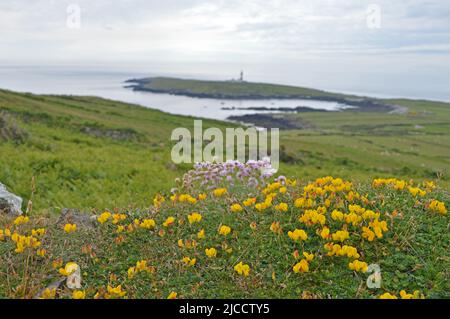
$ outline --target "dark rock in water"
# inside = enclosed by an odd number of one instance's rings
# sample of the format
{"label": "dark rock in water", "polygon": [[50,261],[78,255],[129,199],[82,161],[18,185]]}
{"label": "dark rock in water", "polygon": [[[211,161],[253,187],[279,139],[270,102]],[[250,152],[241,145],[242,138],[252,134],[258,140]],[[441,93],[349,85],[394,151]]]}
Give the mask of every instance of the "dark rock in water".
{"label": "dark rock in water", "polygon": [[92,228],[96,226],[95,222],[96,216],[85,212],[83,212],[77,209],[73,209],[63,208],[57,221],[57,225],[61,227],[68,223],[77,225],[77,227],[84,228]]}
{"label": "dark rock in water", "polygon": [[7,191],[6,187],[2,184],[0,182],[0,212],[9,216],[18,216],[23,214],[22,209],[21,211],[22,203],[22,198]]}
{"label": "dark rock in water", "polygon": [[312,124],[304,120],[298,119],[291,119],[280,114],[245,114],[247,115],[233,116],[229,116],[228,119],[234,121],[240,122],[246,124],[250,124],[259,127],[263,127],[268,129],[273,128],[278,128],[282,130],[287,129],[301,129],[312,128],[313,126]]}

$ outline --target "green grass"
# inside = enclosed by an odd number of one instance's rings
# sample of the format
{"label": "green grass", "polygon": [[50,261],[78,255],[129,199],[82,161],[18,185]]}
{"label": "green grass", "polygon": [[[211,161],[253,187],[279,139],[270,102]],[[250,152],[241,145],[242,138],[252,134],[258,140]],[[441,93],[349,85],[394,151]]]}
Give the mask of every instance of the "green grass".
{"label": "green grass", "polygon": [[142,84],[142,88],[169,92],[170,91],[175,91],[182,93],[216,95],[226,96],[231,98],[250,95],[269,98],[274,96],[283,97],[295,96],[334,97],[352,97],[341,94],[333,93],[307,88],[283,85],[263,83],[240,82],[224,81],[207,81],[183,79],[160,77],[156,77],[147,82]]}
{"label": "green grass", "polygon": [[[170,137],[171,131],[177,127],[193,128],[193,118],[173,115],[124,103],[93,97],[56,96],[24,94],[0,90],[0,111],[7,116],[21,138],[17,139],[10,128],[7,134],[0,135],[0,181],[27,201],[32,197],[32,177],[35,187],[33,203],[34,213],[57,212],[64,207],[74,207],[86,209],[99,209],[130,206],[138,208],[148,207],[151,197],[161,189],[173,186],[173,179],[183,174],[191,165],[174,165],[170,159],[171,142]],[[441,187],[448,190],[450,183],[450,105],[446,103],[423,101],[399,100],[388,100],[388,102],[409,107],[409,111],[404,114],[389,114],[378,112],[314,112],[284,115],[293,120],[305,121],[311,124],[311,128],[303,130],[281,131],[282,159],[280,174],[299,177],[306,180],[325,175],[334,175],[361,181],[368,181],[376,177],[392,176],[420,180],[429,179],[437,181]],[[223,129],[233,124],[206,119],[204,127],[215,126]]]}
{"label": "green grass", "polygon": [[[431,210],[428,206],[432,199],[440,199],[449,207],[449,199],[438,189],[429,192],[423,197],[413,197],[407,189],[397,191],[389,187],[375,188],[365,183],[356,183],[350,188],[354,195],[356,191],[366,197],[349,199],[348,195],[350,190],[331,192],[318,196],[313,192],[305,195],[303,189],[304,183],[288,187],[285,193],[276,188],[270,190],[277,194],[271,207],[259,213],[252,204],[240,212],[230,212],[231,203],[242,203],[249,196],[256,197],[258,202],[264,201],[263,189],[236,183],[232,186],[224,182],[229,192],[221,198],[214,197],[209,190],[196,184],[191,187],[179,189],[179,194],[187,193],[196,198],[202,192],[207,192],[207,198],[192,204],[178,201],[174,202],[167,197],[163,204],[145,211],[122,210],[126,219],[115,225],[110,218],[103,226],[96,222],[89,228],[79,224],[76,233],[66,234],[63,230],[64,222],[56,223],[57,217],[31,219],[27,224],[15,226],[10,219],[0,219],[0,229],[7,228],[22,235],[29,235],[32,228],[44,227],[47,233],[39,239],[47,255],[38,258],[34,249],[28,248],[22,253],[14,252],[16,245],[9,237],[0,238],[0,298],[33,298],[40,290],[63,277],[51,265],[59,259],[64,266],[67,262],[76,262],[81,268],[82,286],[87,298],[105,297],[106,287],[121,285],[128,298],[166,298],[173,290],[181,298],[377,298],[386,291],[398,295],[402,289],[410,293],[417,290],[427,298],[450,298],[450,286],[448,272],[450,262],[448,248],[450,244],[448,216]],[[298,220],[307,208],[294,207],[297,198],[311,198],[314,202],[312,209],[317,209],[329,200],[325,224],[333,233],[346,228],[350,236],[340,245],[350,245],[358,250],[359,260],[380,266],[382,282],[380,288],[370,288],[365,284],[370,273],[354,272],[347,267],[355,258],[328,256],[323,244],[333,242],[332,238],[322,238],[316,233],[322,229],[322,224],[307,225]],[[380,214],[379,220],[387,222],[388,231],[383,231],[383,236],[370,242],[362,238],[362,227],[367,226],[372,219],[364,220],[354,225],[330,218],[334,208],[348,214],[350,205],[356,205]],[[152,229],[131,226],[131,231],[117,233],[118,225],[135,225],[136,217],[140,222],[148,217],[154,219],[157,225]],[[293,273],[293,266],[303,258],[302,252],[314,253],[315,257],[309,264],[309,272]],[[152,273],[142,272],[132,278],[128,277],[127,270],[141,260],[147,261],[148,266],[154,267]],[[305,230],[308,235],[307,241],[293,242],[286,233],[297,228]],[[232,268],[240,262],[248,264],[251,268],[249,277],[239,276]],[[71,298],[72,292],[63,285],[57,292],[57,298]],[[201,222],[189,224],[187,216],[195,211],[202,215]],[[178,247],[180,240],[196,240],[195,248]],[[232,231],[226,237],[217,233],[220,225],[228,225]],[[212,247],[217,249],[217,258],[208,259],[204,249]],[[281,223],[282,233],[274,233],[269,228],[274,221]],[[183,257],[197,258],[195,266],[189,267],[182,262]],[[289,208],[284,212],[276,211],[275,205],[282,202],[287,203]],[[175,217],[175,223],[165,228],[163,223],[169,215]],[[197,235],[202,228],[206,236],[199,239]],[[297,260],[293,254],[297,249],[300,256]],[[162,194],[169,195],[169,190],[165,189]],[[253,222],[256,229],[249,227]]]}

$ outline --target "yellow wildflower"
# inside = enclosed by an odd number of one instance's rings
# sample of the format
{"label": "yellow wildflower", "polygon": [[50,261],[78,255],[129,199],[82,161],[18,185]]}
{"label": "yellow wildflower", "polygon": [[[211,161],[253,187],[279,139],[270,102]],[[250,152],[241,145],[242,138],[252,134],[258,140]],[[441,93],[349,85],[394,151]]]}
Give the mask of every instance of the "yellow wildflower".
{"label": "yellow wildflower", "polygon": [[15,219],[13,223],[17,226],[28,223],[29,222],[29,218],[30,217],[26,216],[20,215],[22,216],[19,216]]}
{"label": "yellow wildflower", "polygon": [[379,295],[379,299],[399,299],[394,295],[393,295],[388,292],[385,293],[380,296]]}
{"label": "yellow wildflower", "polygon": [[197,237],[198,239],[202,239],[205,238],[205,230],[203,229],[201,230],[197,233]]}
{"label": "yellow wildflower", "polygon": [[307,240],[308,237],[306,232],[303,230],[299,229],[295,229],[293,232],[291,231],[288,232],[288,235],[292,240],[297,241],[301,240],[303,241]]}
{"label": "yellow wildflower", "polygon": [[287,212],[288,210],[288,206],[287,204],[282,202],[275,206],[275,210],[283,212]]}
{"label": "yellow wildflower", "polygon": [[192,258],[192,259],[189,257],[185,257],[182,260],[186,265],[190,266],[194,266],[196,263],[196,258]]}
{"label": "yellow wildflower", "polygon": [[300,272],[304,273],[305,272],[309,272],[309,265],[307,260],[303,259],[300,262],[293,266],[293,269],[294,273],[298,273]]}
{"label": "yellow wildflower", "polygon": [[219,234],[224,235],[222,236],[226,236],[231,232],[231,228],[229,226],[223,225],[219,228]]}
{"label": "yellow wildflower", "polygon": [[103,224],[108,221],[111,216],[111,213],[106,211],[102,213],[97,219],[97,221],[101,224]]}
{"label": "yellow wildflower", "polygon": [[77,225],[75,224],[66,224],[64,227],[64,231],[69,234],[70,233],[75,232],[77,228]]}
{"label": "yellow wildflower", "polygon": [[196,222],[200,222],[202,219],[202,215],[196,212],[193,213],[189,215],[188,216],[188,220],[190,224],[192,224]]}
{"label": "yellow wildflower", "polygon": [[241,205],[237,203],[236,203],[232,205],[231,204],[230,210],[233,212],[239,212],[243,211],[243,209]]}
{"label": "yellow wildflower", "polygon": [[234,270],[240,275],[241,275],[245,277],[249,276],[250,270],[250,266],[241,262],[238,263],[238,264],[234,266]]}
{"label": "yellow wildflower", "polygon": [[214,248],[208,248],[210,249],[205,249],[205,254],[208,256],[206,257],[212,258],[216,257],[217,253],[217,250]]}
{"label": "yellow wildflower", "polygon": [[172,216],[171,216],[167,218],[163,224],[164,227],[168,227],[172,225],[175,221],[175,218]]}
{"label": "yellow wildflower", "polygon": [[74,290],[72,294],[72,298],[75,299],[79,300],[80,299],[85,299],[86,294],[85,291],[75,290]]}
{"label": "yellow wildflower", "polygon": [[168,299],[176,299],[177,297],[177,293],[172,291],[172,293],[171,291],[167,298]]}
{"label": "yellow wildflower", "polygon": [[213,192],[213,195],[216,197],[221,197],[225,194],[227,193],[227,189],[225,188],[217,188],[219,189],[215,189]]}

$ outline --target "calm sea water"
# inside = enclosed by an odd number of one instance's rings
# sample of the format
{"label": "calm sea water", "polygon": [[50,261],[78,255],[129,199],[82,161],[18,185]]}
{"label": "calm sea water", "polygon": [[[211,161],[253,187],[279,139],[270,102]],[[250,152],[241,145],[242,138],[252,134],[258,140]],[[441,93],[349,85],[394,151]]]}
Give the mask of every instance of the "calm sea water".
{"label": "calm sea water", "polygon": [[[186,97],[167,94],[158,94],[147,92],[136,92],[130,89],[124,88],[126,79],[153,76],[158,75],[138,72],[104,71],[92,69],[76,69],[37,67],[0,67],[0,88],[23,92],[28,92],[40,94],[59,94],[96,96],[140,105],[146,107],[157,109],[174,114],[186,115],[223,120],[232,115],[240,115],[267,112],[272,111],[264,111],[244,110],[251,107],[292,108],[304,106],[316,109],[335,111],[349,107],[342,104],[331,102],[304,100],[222,100]],[[243,111],[236,108],[244,108]]]}

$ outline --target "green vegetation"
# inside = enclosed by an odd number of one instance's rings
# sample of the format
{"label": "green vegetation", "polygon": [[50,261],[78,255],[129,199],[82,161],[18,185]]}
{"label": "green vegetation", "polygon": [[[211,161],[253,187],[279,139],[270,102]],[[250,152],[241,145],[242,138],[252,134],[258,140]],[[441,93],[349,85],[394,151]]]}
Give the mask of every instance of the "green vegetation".
{"label": "green vegetation", "polygon": [[[384,181],[379,184],[352,184],[341,179],[322,178],[308,185],[292,181],[256,187],[236,181],[231,186],[225,179],[218,185],[227,189],[213,191],[197,183],[179,190],[174,197],[155,197],[154,206],[145,211],[128,210],[98,213],[95,219],[81,223],[72,217],[57,221],[57,217],[23,219],[0,219],[0,298],[72,298],[80,295],[87,298],[164,298],[177,294],[177,298],[377,298],[386,293],[398,296],[402,290],[411,295],[417,290],[416,297],[450,298],[448,215],[448,201],[438,203],[435,198],[443,200],[443,194],[430,183],[413,185],[406,181]],[[63,283],[70,267],[79,267],[83,279],[76,295]],[[381,276],[380,286],[369,287],[365,282],[375,282],[371,264],[378,265]],[[420,187],[422,195],[415,194],[415,185]],[[356,262],[362,267],[357,269],[351,268]],[[266,208],[257,208],[263,202]],[[301,237],[294,234],[304,232]]]}
{"label": "green vegetation", "polygon": [[[136,207],[143,208],[150,206],[152,196],[159,190],[174,186],[174,178],[183,174],[191,165],[174,165],[170,159],[171,142],[169,136],[175,127],[193,128],[193,118],[173,115],[124,103],[91,97],[57,96],[22,94],[0,90],[0,174],[0,181],[26,200],[33,199],[34,213],[57,212],[63,207],[92,208]],[[306,129],[281,131],[282,160],[280,174],[299,177],[306,180],[329,174],[364,182],[376,177],[396,177],[420,180],[428,179],[435,180],[440,187],[447,189],[450,184],[449,170],[450,164],[450,104],[437,102],[402,100],[387,100],[386,102],[408,107],[408,111],[403,114],[391,114],[365,111],[317,112],[277,115],[295,121],[309,124]],[[223,128],[233,124],[207,120],[203,127],[213,126]]]}
{"label": "green vegetation", "polygon": [[136,80],[137,85],[136,88],[142,90],[147,90],[165,92],[170,92],[179,94],[216,96],[221,97],[233,98],[249,96],[256,96],[261,98],[282,97],[304,96],[319,97],[330,97],[337,98],[352,97],[343,94],[331,93],[319,90],[292,86],[272,84],[262,83],[240,82],[230,81],[207,81],[183,79],[160,77]]}

